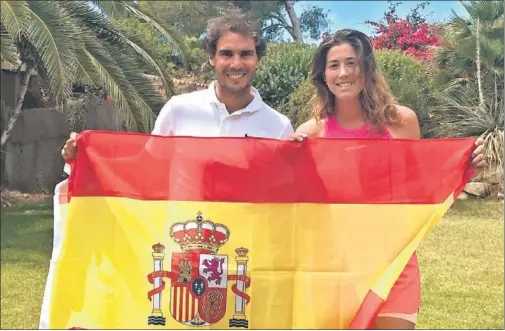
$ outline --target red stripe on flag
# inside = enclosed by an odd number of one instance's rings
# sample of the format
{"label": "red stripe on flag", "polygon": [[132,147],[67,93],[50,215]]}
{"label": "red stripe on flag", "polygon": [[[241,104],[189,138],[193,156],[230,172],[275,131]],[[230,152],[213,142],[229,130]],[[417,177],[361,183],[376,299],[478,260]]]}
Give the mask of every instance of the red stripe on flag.
{"label": "red stripe on flag", "polygon": [[365,297],[360,307],[349,326],[349,329],[371,329],[378,315],[381,308],[385,301],[372,291],[370,290]]}
{"label": "red stripe on flag", "polygon": [[[309,139],[303,143],[257,138],[238,138],[164,137],[125,133],[87,131],[79,136],[78,143],[79,153],[70,177],[70,190],[73,196],[113,196],[149,200],[203,201],[245,202],[258,203],[410,203],[442,203],[453,192],[463,187],[467,181],[470,157],[474,147],[475,138],[423,140],[389,140]],[[146,170],[139,173],[139,166]]]}
{"label": "red stripe on flag", "polygon": [[183,296],[184,289],[183,287],[179,287],[180,292],[179,299],[178,319],[178,321],[182,321],[182,314],[183,308],[184,294]]}
{"label": "red stripe on flag", "polygon": [[193,298],[192,305],[192,319],[195,318],[195,317],[197,313],[197,309],[198,299],[197,300],[194,296]]}
{"label": "red stripe on flag", "polygon": [[177,315],[177,311],[178,293],[178,287],[174,287],[174,293],[172,299],[173,304],[172,309],[173,307],[172,315],[175,319]]}
{"label": "red stripe on flag", "polygon": [[186,287],[186,291],[185,306],[185,321],[189,321],[189,303],[190,299],[189,294],[190,286]]}
{"label": "red stripe on flag", "polygon": [[189,307],[190,311],[190,319],[188,320],[192,320],[193,319],[195,315],[194,316],[194,311],[195,299],[193,295],[191,295],[191,299],[190,308]]}

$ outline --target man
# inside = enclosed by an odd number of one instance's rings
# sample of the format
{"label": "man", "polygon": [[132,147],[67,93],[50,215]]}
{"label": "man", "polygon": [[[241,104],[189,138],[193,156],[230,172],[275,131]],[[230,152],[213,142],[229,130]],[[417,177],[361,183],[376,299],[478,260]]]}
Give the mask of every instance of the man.
{"label": "man", "polygon": [[[264,103],[259,93],[251,84],[260,60],[266,54],[266,43],[261,37],[261,29],[258,22],[250,20],[247,16],[238,14],[232,14],[209,20],[204,47],[206,52],[209,56],[209,64],[214,67],[216,80],[210,84],[208,89],[185,94],[172,97],[161,110],[155,124],[152,135],[171,136],[197,136],[210,137],[221,136],[244,137],[263,137],[283,140],[294,133],[290,120]],[[76,155],[76,133],[72,133],[62,151],[62,155],[65,160],[73,159]]]}

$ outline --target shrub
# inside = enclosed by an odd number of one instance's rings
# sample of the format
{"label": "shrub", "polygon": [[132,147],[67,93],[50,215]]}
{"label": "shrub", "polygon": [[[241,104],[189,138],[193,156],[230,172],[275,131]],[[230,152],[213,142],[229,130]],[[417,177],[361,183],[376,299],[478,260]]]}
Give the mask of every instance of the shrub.
{"label": "shrub", "polygon": [[294,90],[290,96],[288,101],[283,103],[279,106],[278,110],[285,115],[290,119],[295,129],[310,118],[311,108],[311,100],[316,92],[315,88],[312,85],[310,77],[308,77],[302,81],[298,88]]}
{"label": "shrub", "polygon": [[367,20],[366,23],[372,26],[374,30],[373,43],[375,49],[401,50],[404,54],[408,54],[413,56],[419,60],[430,60],[433,55],[433,46],[438,46],[441,42],[439,25],[433,25],[428,23],[428,17],[419,10],[424,9],[429,3],[429,1],[425,1],[412,8],[404,18],[400,18],[397,13],[397,8],[402,2],[393,3],[389,1],[389,8],[380,21],[373,21]]}
{"label": "shrub", "polygon": [[433,54],[433,46],[438,46],[442,40],[438,35],[439,31],[439,27],[435,25],[423,24],[417,29],[413,29],[406,20],[400,20],[385,27],[377,27],[378,36],[373,39],[373,44],[376,49],[381,50],[385,49],[392,50],[400,50],[405,54],[411,55],[420,60],[428,60],[432,58]]}
{"label": "shrub", "polygon": [[403,54],[399,51],[387,50],[377,50],[375,54],[378,65],[381,70],[399,103],[414,110],[418,117],[421,129],[421,135],[427,136],[427,124],[429,117],[430,108],[435,105],[435,99],[434,95],[435,91],[430,74],[423,63],[408,55]]}
{"label": "shrub", "polygon": [[498,89],[498,81],[500,77],[496,75],[491,80],[495,80],[496,84],[483,85],[481,97],[476,82],[471,82],[467,85],[459,88],[453,91],[444,91],[436,95],[439,100],[439,104],[431,111],[432,117],[430,120],[434,134],[436,137],[471,137],[480,136],[484,141],[484,157],[487,165],[486,172],[494,172],[498,169],[503,169],[504,163],[503,155],[505,150],[504,145],[504,136],[505,112],[503,96],[503,90]]}
{"label": "shrub", "polygon": [[260,62],[260,67],[253,81],[253,85],[261,94],[263,99],[267,104],[276,109],[283,103],[288,102],[291,94],[309,74],[310,68],[310,64],[312,57],[315,52],[315,48],[313,47],[296,43],[272,43],[268,45],[267,55]]}

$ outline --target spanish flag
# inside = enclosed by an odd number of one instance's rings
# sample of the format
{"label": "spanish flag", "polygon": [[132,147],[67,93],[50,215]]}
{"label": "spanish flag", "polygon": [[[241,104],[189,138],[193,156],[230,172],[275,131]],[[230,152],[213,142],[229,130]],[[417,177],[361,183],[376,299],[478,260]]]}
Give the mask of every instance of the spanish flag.
{"label": "spanish flag", "polygon": [[299,143],[259,138],[235,138],[165,137],[127,133],[88,131],[78,137],[78,153],[69,179],[56,187],[54,245],[39,327],[63,329],[245,329],[321,329],[370,328],[394,284],[421,241],[439,221],[472,175],[469,161],[476,139],[404,140],[366,140],[312,139]]}

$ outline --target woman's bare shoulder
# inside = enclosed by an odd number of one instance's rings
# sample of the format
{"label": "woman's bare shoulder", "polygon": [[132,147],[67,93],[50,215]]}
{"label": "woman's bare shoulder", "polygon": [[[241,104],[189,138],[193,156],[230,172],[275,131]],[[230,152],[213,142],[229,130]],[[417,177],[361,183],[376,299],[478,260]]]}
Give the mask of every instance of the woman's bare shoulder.
{"label": "woman's bare shoulder", "polygon": [[397,113],[398,117],[398,121],[387,126],[394,138],[401,139],[420,139],[420,130],[418,118],[415,112],[411,109],[407,107],[399,105],[396,105]]}
{"label": "woman's bare shoulder", "polygon": [[318,122],[315,118],[311,118],[311,119],[307,121],[302,124],[296,129],[296,133],[304,133],[308,135],[309,136],[321,136],[323,132],[323,127],[324,123],[325,122],[321,121]]}

